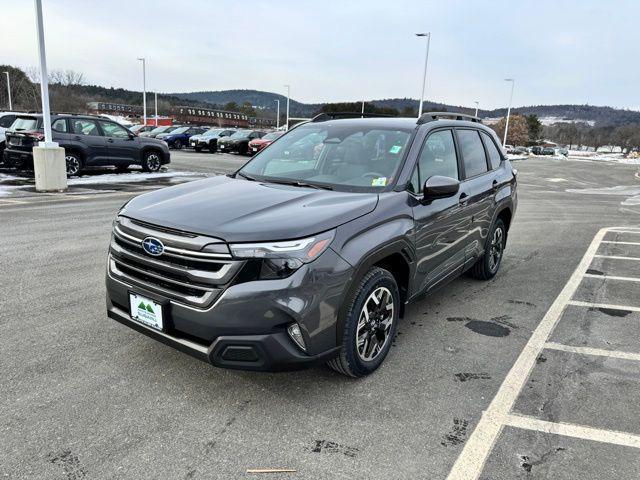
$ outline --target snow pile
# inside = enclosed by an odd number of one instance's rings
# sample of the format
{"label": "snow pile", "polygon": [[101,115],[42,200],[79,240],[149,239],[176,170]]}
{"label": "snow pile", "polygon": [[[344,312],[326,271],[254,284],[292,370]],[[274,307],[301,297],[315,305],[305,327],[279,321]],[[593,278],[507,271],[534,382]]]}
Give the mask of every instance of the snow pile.
{"label": "snow pile", "polygon": [[68,179],[68,186],[105,184],[114,183],[134,183],[161,178],[182,177],[206,177],[207,175],[203,173],[189,172],[163,172],[161,173],[135,173],[109,174],[89,176],[84,176],[77,178],[72,178]]}

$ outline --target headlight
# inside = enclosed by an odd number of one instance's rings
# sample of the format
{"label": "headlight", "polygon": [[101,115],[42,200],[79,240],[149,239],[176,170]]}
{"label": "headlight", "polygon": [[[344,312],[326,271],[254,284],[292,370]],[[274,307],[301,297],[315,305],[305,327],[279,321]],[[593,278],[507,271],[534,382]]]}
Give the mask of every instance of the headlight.
{"label": "headlight", "polygon": [[311,262],[321,255],[329,246],[335,235],[335,229],[311,237],[295,240],[279,242],[259,243],[231,244],[230,249],[234,257],[249,259],[263,259],[259,276],[262,279],[286,277],[306,263]]}

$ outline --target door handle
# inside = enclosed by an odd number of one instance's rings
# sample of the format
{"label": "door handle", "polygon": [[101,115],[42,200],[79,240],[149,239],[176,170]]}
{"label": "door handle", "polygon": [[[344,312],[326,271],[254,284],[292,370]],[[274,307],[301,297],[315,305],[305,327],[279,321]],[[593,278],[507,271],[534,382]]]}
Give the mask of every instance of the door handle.
{"label": "door handle", "polygon": [[458,201],[460,205],[465,206],[468,202],[468,195],[464,192],[462,192],[459,197]]}
{"label": "door handle", "polygon": [[81,138],[79,135],[77,135],[73,137],[73,139],[78,141],[82,139]]}
{"label": "door handle", "polygon": [[494,190],[498,190],[499,186],[499,185],[498,181],[494,179],[492,183],[492,186]]}
{"label": "door handle", "polygon": [[108,138],[107,141],[107,142],[112,143],[113,143],[113,139],[112,138]]}

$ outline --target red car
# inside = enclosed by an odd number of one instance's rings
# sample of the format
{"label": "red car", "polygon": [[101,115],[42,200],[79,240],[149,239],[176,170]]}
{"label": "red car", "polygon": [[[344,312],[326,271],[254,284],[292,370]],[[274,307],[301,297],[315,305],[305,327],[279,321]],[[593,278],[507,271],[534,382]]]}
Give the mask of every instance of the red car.
{"label": "red car", "polygon": [[248,145],[248,152],[251,156],[260,151],[269,145],[278,138],[284,134],[284,132],[272,132],[265,135],[262,138],[258,138],[250,141]]}

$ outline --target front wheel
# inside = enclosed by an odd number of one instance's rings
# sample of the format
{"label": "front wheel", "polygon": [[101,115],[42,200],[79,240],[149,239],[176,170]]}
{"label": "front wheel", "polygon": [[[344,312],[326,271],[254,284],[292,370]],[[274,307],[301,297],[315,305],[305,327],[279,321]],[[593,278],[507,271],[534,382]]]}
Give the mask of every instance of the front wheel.
{"label": "front wheel", "polygon": [[159,171],[161,167],[161,163],[160,154],[154,151],[150,151],[145,153],[143,158],[142,165],[142,169],[147,172],[155,172]]}
{"label": "front wheel", "polygon": [[66,170],[68,177],[78,175],[82,169],[83,165],[82,160],[79,155],[73,152],[68,152],[65,154]]}
{"label": "front wheel", "polygon": [[338,372],[351,377],[361,377],[370,374],[380,366],[389,352],[396,330],[399,316],[400,298],[396,280],[390,272],[381,268],[374,267],[365,275],[351,299],[346,316],[341,349],[338,357],[329,361],[328,366]]}
{"label": "front wheel", "polygon": [[202,151],[202,147],[196,146],[194,148],[195,152],[200,152]]}
{"label": "front wheel", "polygon": [[469,272],[473,278],[483,280],[488,280],[494,277],[499,270],[505,247],[507,234],[504,222],[498,218],[494,223],[488,235],[483,256],[472,266]]}

